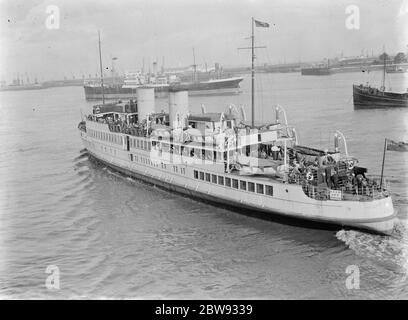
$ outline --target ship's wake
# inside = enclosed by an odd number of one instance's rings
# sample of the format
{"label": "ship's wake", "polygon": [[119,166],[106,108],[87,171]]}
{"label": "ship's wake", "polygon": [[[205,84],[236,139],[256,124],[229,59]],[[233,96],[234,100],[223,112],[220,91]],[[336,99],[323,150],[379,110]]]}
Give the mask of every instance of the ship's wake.
{"label": "ship's wake", "polygon": [[389,236],[376,235],[354,230],[341,230],[336,233],[337,238],[345,243],[347,247],[354,251],[358,256],[369,259],[398,274],[399,277],[404,281],[408,279],[408,220],[399,220],[394,228],[393,233]]}

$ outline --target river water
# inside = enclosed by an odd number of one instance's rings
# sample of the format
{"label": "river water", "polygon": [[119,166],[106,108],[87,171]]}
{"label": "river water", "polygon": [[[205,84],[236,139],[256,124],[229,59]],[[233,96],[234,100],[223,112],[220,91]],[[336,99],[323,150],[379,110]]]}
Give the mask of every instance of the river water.
{"label": "river water", "polygon": [[[81,143],[77,127],[81,114],[90,110],[92,103],[85,101],[82,87],[64,87],[34,91],[0,92],[0,296],[4,298],[184,298],[335,299],[408,298],[408,223],[407,153],[390,152],[386,154],[385,174],[390,182],[393,199],[400,221],[393,235],[388,237],[350,230],[322,230],[264,220],[196,201],[123,176],[89,159]],[[256,120],[274,120],[274,106],[279,102],[286,110],[289,122],[297,128],[301,144],[324,148],[333,143],[333,133],[338,128],[347,138],[349,152],[360,159],[360,165],[365,166],[374,174],[380,174],[384,139],[408,140],[408,113],[406,109],[384,110],[353,110],[351,85],[369,79],[378,86],[382,73],[373,72],[368,75],[352,73],[318,77],[303,77],[299,74],[262,74],[257,77]],[[210,111],[224,111],[230,103],[249,106],[250,78],[247,74],[242,84],[242,95],[232,96],[190,98],[191,109],[198,112],[202,103]],[[46,288],[47,268],[50,264],[59,267],[59,290]],[[390,74],[387,85],[404,92],[408,86],[407,74]],[[345,283],[352,274],[355,286],[350,289]],[[347,274],[348,267],[359,271],[359,286],[356,273]],[[156,105],[165,107],[167,101],[161,98]]]}

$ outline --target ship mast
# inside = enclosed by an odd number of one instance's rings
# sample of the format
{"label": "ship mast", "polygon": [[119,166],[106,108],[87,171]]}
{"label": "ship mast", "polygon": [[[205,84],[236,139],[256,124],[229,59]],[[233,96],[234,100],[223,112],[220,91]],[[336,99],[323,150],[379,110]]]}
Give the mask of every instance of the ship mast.
{"label": "ship mast", "polygon": [[385,84],[386,68],[386,58],[385,47],[383,47],[383,59],[384,57],[383,66],[383,72],[382,85],[381,90],[384,91],[385,91]]}
{"label": "ship mast", "polygon": [[[248,47],[238,48],[238,50],[243,49],[251,49],[251,117],[251,121],[252,127],[254,127],[255,117],[255,98],[254,100],[255,92],[255,49],[260,48],[266,48],[266,46],[259,46],[255,47],[254,30],[255,24],[255,20],[252,16],[251,21],[251,32],[252,30],[251,37],[251,47]],[[262,27],[269,27],[269,24],[257,21],[258,25],[260,23]]]}
{"label": "ship mast", "polygon": [[193,82],[196,82],[196,76],[197,66],[195,60],[195,52],[194,48],[192,48],[193,54]]}
{"label": "ship mast", "polygon": [[105,103],[104,91],[103,74],[102,60],[101,53],[101,44],[100,35],[100,31],[98,30],[99,53],[100,69],[101,75],[101,79],[102,97],[102,101],[104,105]]}
{"label": "ship mast", "polygon": [[251,115],[252,127],[254,127],[255,114],[254,105],[255,101],[254,100],[254,95],[255,73],[254,60],[255,62],[254,45],[254,19],[252,16],[251,21],[252,34],[251,37],[251,86]]}

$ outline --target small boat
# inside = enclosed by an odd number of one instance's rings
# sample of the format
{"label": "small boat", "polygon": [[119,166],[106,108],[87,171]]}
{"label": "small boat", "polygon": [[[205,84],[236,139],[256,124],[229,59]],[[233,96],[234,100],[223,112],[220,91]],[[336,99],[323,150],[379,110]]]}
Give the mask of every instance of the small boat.
{"label": "small boat", "polygon": [[386,70],[387,73],[403,73],[407,72],[407,69],[404,69],[400,66],[395,65],[388,67]]}
{"label": "small boat", "polygon": [[394,92],[390,90],[386,92],[385,83],[385,77],[387,68],[386,65],[386,55],[384,52],[384,59],[383,72],[382,85],[379,89],[371,86],[367,84],[353,85],[353,101],[355,109],[362,109],[383,108],[404,107],[408,107],[408,89],[406,93],[402,93]]}
{"label": "small boat", "polygon": [[408,107],[408,93],[401,93],[391,92],[375,88],[368,85],[364,85],[353,85],[353,94],[354,108],[357,109],[387,108],[392,107]]}
{"label": "small boat", "polygon": [[333,72],[332,68],[330,66],[330,62],[328,59],[327,65],[321,64],[319,66],[313,67],[302,68],[301,71],[301,75],[308,76],[308,75],[317,76],[331,75]]}
{"label": "small boat", "polygon": [[319,76],[326,75],[331,75],[332,73],[330,68],[326,67],[312,67],[310,68],[302,68],[301,71],[301,75],[315,75]]}

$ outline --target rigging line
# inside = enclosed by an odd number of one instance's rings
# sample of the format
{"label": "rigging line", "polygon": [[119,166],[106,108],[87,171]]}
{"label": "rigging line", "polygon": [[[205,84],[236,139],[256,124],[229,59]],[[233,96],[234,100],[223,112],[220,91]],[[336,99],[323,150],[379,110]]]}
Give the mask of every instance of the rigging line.
{"label": "rigging line", "polygon": [[[269,78],[267,73],[263,73],[263,72],[259,75],[258,79],[260,79],[260,84],[261,92],[260,90],[261,108],[261,115],[262,119],[264,119],[265,105],[265,98],[264,96],[265,92],[263,88],[264,86],[263,82],[265,79],[266,76],[266,85],[268,89],[270,86],[270,78]],[[260,57],[262,57],[262,61],[268,60],[264,58],[266,55],[264,51],[265,50],[259,50],[260,52]],[[257,60],[258,68],[258,70],[261,65],[260,59]],[[264,42],[263,37],[261,36],[259,36],[262,42],[263,44]],[[266,47],[266,52],[268,52]]]}
{"label": "rigging line", "polygon": [[265,99],[264,82],[263,84],[265,74],[263,74],[261,73],[259,78],[261,78],[260,85],[261,89],[260,93],[261,99],[261,113],[262,119],[264,119],[265,113]]}
{"label": "rigging line", "polygon": [[[268,81],[267,83],[268,87],[269,88],[272,90],[270,90],[272,94],[271,97],[275,103],[276,101],[277,103],[277,91],[272,89],[275,87],[274,86],[274,74],[268,72],[266,73]],[[267,65],[272,66],[273,63],[270,54],[268,45],[266,49],[263,53],[265,56],[266,57]]]}
{"label": "rigging line", "polygon": [[[260,74],[259,74],[257,78],[258,80],[258,94],[260,102],[258,109],[260,114],[260,119],[263,119],[264,117],[264,108],[263,85],[263,81]],[[259,67],[259,64],[256,65]]]}
{"label": "rigging line", "polygon": [[[261,77],[261,73],[259,72],[260,68],[260,59],[257,57],[262,57],[260,56],[264,53],[260,53],[264,50],[258,50],[258,54],[256,57],[256,68],[258,71],[257,81],[258,95],[260,102],[260,104],[258,104],[258,113],[260,113],[260,119],[263,119],[264,117],[264,101],[263,92],[264,94],[263,87],[263,77]],[[258,31],[257,33],[257,37],[261,37],[258,35]],[[262,42],[262,37],[261,40]]]}

